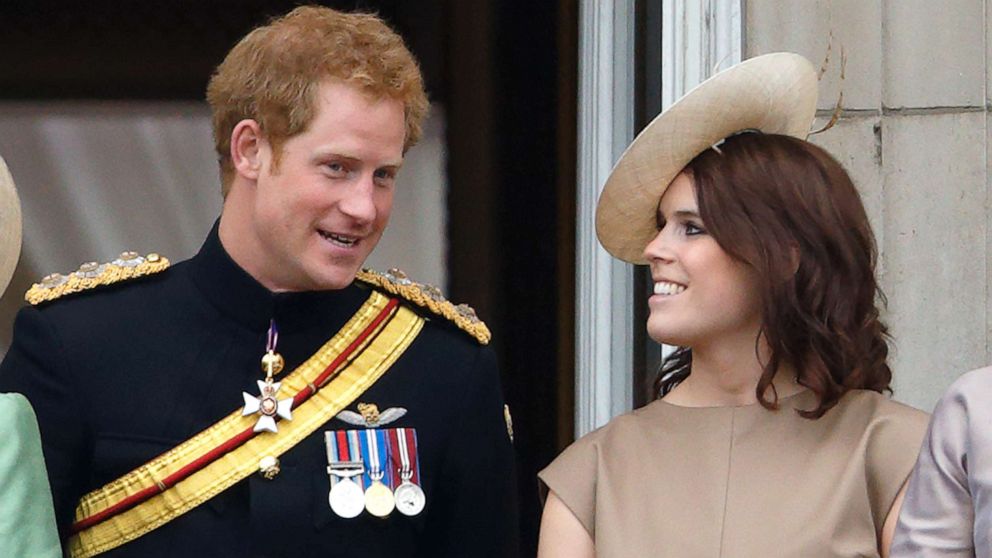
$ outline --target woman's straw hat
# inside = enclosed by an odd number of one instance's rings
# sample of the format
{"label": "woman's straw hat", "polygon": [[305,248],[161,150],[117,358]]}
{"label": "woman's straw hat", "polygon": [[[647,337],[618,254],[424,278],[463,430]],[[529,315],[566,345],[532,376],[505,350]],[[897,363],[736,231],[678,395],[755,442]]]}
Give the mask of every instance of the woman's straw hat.
{"label": "woman's straw hat", "polygon": [[13,179],[3,159],[0,157],[0,295],[5,290],[14,272],[20,252],[21,245],[22,225],[21,210]]}
{"label": "woman's straw hat", "polygon": [[693,158],[734,133],[751,129],[767,133],[789,135],[803,139],[807,137],[816,112],[818,78],[816,69],[805,57],[791,53],[773,53],[752,58],[725,70],[704,81],[655,118],[635,139],[617,162],[598,201],[596,216],[597,235],[604,248],[615,257],[631,263],[647,263],[643,255],[644,248],[657,234],[657,210],[660,199],[671,182]]}

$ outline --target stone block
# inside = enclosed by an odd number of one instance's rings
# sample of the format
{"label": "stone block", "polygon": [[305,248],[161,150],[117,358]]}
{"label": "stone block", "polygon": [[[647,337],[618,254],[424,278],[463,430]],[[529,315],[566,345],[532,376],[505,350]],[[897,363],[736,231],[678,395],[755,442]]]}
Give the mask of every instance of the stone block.
{"label": "stone block", "polygon": [[989,62],[992,61],[992,8],[986,1],[985,26],[986,35],[985,39],[986,51],[986,85],[985,89],[986,93],[986,106],[992,105],[992,72],[989,71]]}
{"label": "stone block", "polygon": [[[992,209],[990,209],[990,203],[989,192],[992,192],[992,113],[985,112],[986,126],[986,140],[985,149],[986,155],[985,164],[987,204],[986,209],[986,251],[987,257],[992,257],[992,236]],[[986,314],[986,362],[992,364],[992,296],[989,296],[987,301]],[[989,281],[989,285],[992,286],[992,278],[987,276],[986,280]]]}
{"label": "stone block", "polygon": [[883,71],[882,94],[884,106],[891,108],[912,108],[982,106],[985,98],[986,71],[985,64],[985,3],[972,0],[902,0],[883,3]]}
{"label": "stone block", "polygon": [[885,270],[881,281],[890,302],[885,316],[894,338],[892,364],[897,399],[929,411],[948,385],[963,372],[984,365],[987,358],[987,251],[988,239],[986,145],[986,115],[977,111],[945,114],[887,115],[882,118],[882,148]]}
{"label": "stone block", "polygon": [[[866,116],[865,117],[843,118],[833,127],[822,133],[811,136],[810,141],[824,148],[842,164],[853,180],[859,191],[875,235],[881,253],[884,246],[884,204],[881,159],[881,149],[880,116]],[[813,128],[819,129],[828,118],[818,118]],[[884,263],[884,259],[879,262]]]}
{"label": "stone block", "polygon": [[[800,53],[808,58],[819,68],[824,62],[832,31],[833,38],[829,64],[821,80],[819,108],[832,109],[837,101],[839,91],[843,88],[845,109],[878,109],[881,104],[881,0],[804,0],[785,2],[778,0],[747,0],[746,5],[745,57],[783,50]],[[844,83],[839,81],[842,46],[847,59]]]}

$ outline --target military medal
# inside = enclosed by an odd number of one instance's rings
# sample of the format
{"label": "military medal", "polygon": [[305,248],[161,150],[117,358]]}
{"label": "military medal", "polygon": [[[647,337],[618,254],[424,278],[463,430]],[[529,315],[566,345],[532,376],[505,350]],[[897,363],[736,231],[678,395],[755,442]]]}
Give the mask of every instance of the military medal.
{"label": "military medal", "polygon": [[[329,504],[334,513],[343,518],[349,519],[354,518],[361,514],[365,507],[365,499],[363,491],[353,479],[347,477],[342,479],[333,486],[329,494]],[[361,474],[358,468],[355,474]]]}
{"label": "military medal", "polygon": [[365,467],[360,455],[357,432],[336,431],[338,432],[325,432],[325,444],[328,461],[328,473],[332,484],[328,497],[329,504],[334,513],[343,518],[355,518],[365,509],[365,496],[360,484]]}
{"label": "military medal", "polygon": [[277,432],[276,417],[291,420],[292,397],[280,400],[276,397],[282,383],[272,381],[274,377],[284,368],[284,359],[279,353],[275,352],[278,340],[278,333],[273,319],[268,330],[267,349],[261,360],[263,370],[266,374],[265,379],[257,382],[261,397],[256,397],[243,391],[244,405],[242,416],[256,414],[260,415],[253,429],[256,432],[268,431],[273,433]]}
{"label": "military medal", "polygon": [[426,496],[419,484],[419,464],[417,460],[417,443],[415,430],[406,428],[390,429],[389,436],[393,468],[397,471],[401,482],[394,491],[394,496],[396,509],[401,513],[408,516],[414,516],[422,512],[426,503]]}
{"label": "military medal", "polygon": [[[365,492],[365,509],[373,515],[384,518],[391,514],[395,507],[393,492],[383,481],[389,468],[388,463],[387,446],[384,432],[376,429],[368,429],[361,433],[363,454],[368,463],[367,472],[370,482]],[[390,479],[386,478],[387,484]]]}

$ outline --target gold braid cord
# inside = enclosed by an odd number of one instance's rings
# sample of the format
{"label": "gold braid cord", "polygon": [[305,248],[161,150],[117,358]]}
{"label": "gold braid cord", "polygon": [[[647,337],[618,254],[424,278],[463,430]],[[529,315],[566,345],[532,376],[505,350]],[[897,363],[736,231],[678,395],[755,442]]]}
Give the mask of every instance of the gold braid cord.
{"label": "gold braid cord", "polygon": [[454,304],[446,299],[436,286],[417,283],[409,279],[405,273],[397,269],[391,269],[383,274],[369,269],[363,269],[357,274],[356,279],[391,294],[402,298],[447,319],[471,335],[482,345],[488,344],[491,338],[490,330],[477,316],[474,310],[466,304]]}
{"label": "gold braid cord", "polygon": [[91,262],[81,265],[79,269],[66,275],[56,273],[46,276],[40,283],[36,283],[25,293],[25,300],[33,305],[55,300],[64,296],[164,271],[170,264],[169,259],[153,253],[143,257],[134,252],[124,252],[113,262],[102,264]]}

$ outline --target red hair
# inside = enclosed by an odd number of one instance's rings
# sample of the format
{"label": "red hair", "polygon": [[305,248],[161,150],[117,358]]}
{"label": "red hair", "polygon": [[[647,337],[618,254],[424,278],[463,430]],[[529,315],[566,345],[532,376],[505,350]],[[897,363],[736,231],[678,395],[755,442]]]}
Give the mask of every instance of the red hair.
{"label": "red hair", "polygon": [[247,119],[255,119],[273,147],[274,165],[278,164],[282,142],[305,131],[316,115],[316,92],[321,82],[328,79],[336,79],[358,88],[374,99],[385,97],[402,101],[404,105],[406,133],[404,151],[419,141],[428,105],[423,79],[416,61],[401,37],[374,14],[346,13],[320,6],[302,6],[252,31],[231,50],[212,76],[207,89],[207,99],[212,109],[215,146],[221,164],[222,192],[226,196],[233,174],[230,152],[231,133],[238,122]]}

